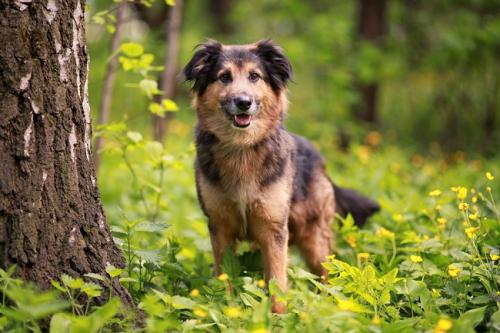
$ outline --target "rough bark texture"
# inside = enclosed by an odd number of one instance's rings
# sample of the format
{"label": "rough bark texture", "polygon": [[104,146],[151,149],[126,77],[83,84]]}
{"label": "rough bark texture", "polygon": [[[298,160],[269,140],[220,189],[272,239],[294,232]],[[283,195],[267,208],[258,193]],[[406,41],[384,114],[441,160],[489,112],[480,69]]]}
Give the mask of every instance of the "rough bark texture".
{"label": "rough bark texture", "polygon": [[[359,24],[358,31],[361,38],[370,42],[377,43],[385,33],[386,23],[386,9],[387,5],[386,0],[360,0],[359,5]],[[365,85],[360,85],[359,89],[361,97],[360,105],[357,106],[357,113],[360,119],[369,123],[375,123],[377,119],[377,103],[379,87],[377,82]]]}
{"label": "rough bark texture", "polygon": [[[167,27],[168,31],[166,40],[167,48],[167,54],[165,55],[164,70],[160,79],[160,84],[159,85],[164,94],[159,97],[173,99],[175,95],[176,79],[178,72],[179,37],[182,19],[182,14],[183,0],[176,0],[175,5],[169,10],[169,18]],[[153,115],[153,129],[155,140],[162,142],[165,136],[168,121],[172,118],[173,114],[171,113],[167,113],[164,118]]]}
{"label": "rough bark texture", "polygon": [[[103,273],[106,265],[124,266],[123,256],[114,243],[107,225],[97,188],[90,144],[91,134],[90,110],[88,100],[88,56],[85,44],[84,13],[85,0],[0,0],[0,259],[0,264],[3,268],[17,264],[17,274],[24,279],[33,281],[42,287],[50,286],[50,279],[58,279],[63,272],[77,277],[87,272]],[[114,287],[116,293],[127,303],[131,302],[128,292],[117,283]]]}
{"label": "rough bark texture", "polygon": [[[122,27],[128,3],[124,2],[119,5],[116,12],[115,32],[112,38],[110,54],[114,55],[109,61],[106,68],[105,80],[103,90],[102,100],[98,123],[101,124],[106,124],[109,120],[112,98],[114,81],[119,58],[114,54],[116,54],[120,46],[122,31]],[[100,150],[103,144],[104,138],[100,135],[95,142],[94,153],[95,151],[94,157],[95,167],[97,171],[100,163]]]}

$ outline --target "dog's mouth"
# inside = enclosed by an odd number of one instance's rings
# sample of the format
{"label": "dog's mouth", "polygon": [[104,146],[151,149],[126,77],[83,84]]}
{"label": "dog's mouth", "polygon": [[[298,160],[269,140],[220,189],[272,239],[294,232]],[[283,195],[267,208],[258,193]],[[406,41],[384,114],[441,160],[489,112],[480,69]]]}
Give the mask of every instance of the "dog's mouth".
{"label": "dog's mouth", "polygon": [[248,127],[251,123],[252,119],[252,115],[244,113],[245,114],[237,114],[233,116],[233,125],[239,128],[244,128]]}

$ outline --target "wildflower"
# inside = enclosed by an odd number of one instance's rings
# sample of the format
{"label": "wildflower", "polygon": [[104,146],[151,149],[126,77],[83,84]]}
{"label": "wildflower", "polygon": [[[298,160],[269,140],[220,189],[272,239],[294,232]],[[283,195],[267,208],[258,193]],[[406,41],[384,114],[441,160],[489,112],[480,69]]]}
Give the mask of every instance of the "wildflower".
{"label": "wildflower", "polygon": [[461,202],[458,206],[459,210],[464,211],[466,211],[468,209],[469,205],[467,203]]}
{"label": "wildflower", "polygon": [[381,321],[379,316],[375,315],[377,316],[374,316],[371,322],[371,323],[375,325],[379,325]]}
{"label": "wildflower", "polygon": [[473,214],[471,214],[468,216],[470,220],[475,221],[479,220],[478,219],[478,214],[477,212]]}
{"label": "wildflower", "polygon": [[434,190],[430,192],[429,191],[429,196],[433,197],[437,197],[441,195],[443,193],[439,190],[438,189]]}
{"label": "wildflower", "polygon": [[500,255],[497,253],[490,253],[490,258],[494,261],[496,261],[500,259]]}
{"label": "wildflower", "polygon": [[442,217],[441,217],[437,219],[437,221],[439,224],[439,229],[444,229],[446,225],[446,218]]}
{"label": "wildflower", "polygon": [[218,279],[221,281],[227,281],[229,278],[228,274],[224,273],[222,273],[222,274],[218,276]]}
{"label": "wildflower", "polygon": [[487,186],[486,189],[488,192],[491,192],[492,190],[490,186]]}
{"label": "wildflower", "polygon": [[492,173],[488,172],[485,173],[486,177],[489,181],[494,180],[494,175],[493,177]]}
{"label": "wildflower", "polygon": [[265,288],[266,284],[266,282],[264,280],[260,279],[257,283],[257,285],[261,288]]}
{"label": "wildflower", "polygon": [[419,263],[423,261],[422,257],[417,255],[412,255],[411,254],[410,259],[413,263]]}
{"label": "wildflower", "polygon": [[304,321],[305,320],[309,319],[308,318],[308,314],[306,312],[302,311],[300,312],[299,313],[299,318]]}
{"label": "wildflower", "polygon": [[454,192],[458,192],[460,188],[461,187],[455,186],[450,188],[452,189],[451,190]]}
{"label": "wildflower", "polygon": [[441,294],[439,290],[433,288],[431,291],[432,293],[432,297],[437,298],[441,296]]}
{"label": "wildflower", "polygon": [[466,199],[467,195],[467,191],[468,191],[466,187],[460,187],[457,193],[457,198],[462,201]]}
{"label": "wildflower", "polygon": [[358,254],[358,260],[362,261],[364,260],[368,260],[370,255],[371,254],[364,252],[362,252]]}
{"label": "wildflower", "polygon": [[377,230],[376,235],[380,237],[390,238],[394,238],[394,234],[393,232],[386,229],[382,227]]}
{"label": "wildflower", "polygon": [[353,248],[357,247],[356,246],[356,237],[352,234],[351,234],[347,236],[346,241],[349,245],[350,246]]}
{"label": "wildflower", "polygon": [[326,256],[326,259],[329,260],[333,260],[337,257],[336,256],[335,254],[333,254]]}
{"label": "wildflower", "polygon": [[201,294],[200,293],[198,289],[193,289],[190,293],[191,296],[193,297],[197,297]]}
{"label": "wildflower", "polygon": [[201,309],[195,309],[193,312],[194,315],[198,317],[203,318],[207,316],[207,312]]}
{"label": "wildflower", "polygon": [[403,215],[398,213],[396,213],[392,215],[392,219],[397,222],[402,222],[404,219]]}
{"label": "wildflower", "polygon": [[448,272],[449,276],[453,277],[457,277],[458,275],[461,271],[461,269],[452,264],[451,263],[448,267]]}
{"label": "wildflower", "polygon": [[472,200],[473,203],[477,203],[478,199],[477,200],[477,196],[473,196],[471,200]]}
{"label": "wildflower", "polygon": [[436,205],[435,208],[436,211],[440,211],[441,210],[441,206],[440,205]]}
{"label": "wildflower", "polygon": [[236,318],[240,316],[241,314],[241,312],[239,308],[237,307],[226,307],[224,310],[224,314],[228,317],[232,318]]}
{"label": "wildflower", "polygon": [[469,227],[465,229],[465,232],[468,238],[470,239],[474,239],[476,235],[478,230],[479,230],[479,227]]}
{"label": "wildflower", "polygon": [[249,332],[253,333],[268,333],[268,330],[265,328],[256,328],[258,329],[254,329]]}
{"label": "wildflower", "polygon": [[341,311],[353,311],[356,309],[356,305],[352,300],[348,299],[346,300],[338,300],[338,306]]}
{"label": "wildflower", "polygon": [[435,333],[443,333],[449,331],[452,327],[452,321],[448,319],[440,319],[437,324],[434,330]]}

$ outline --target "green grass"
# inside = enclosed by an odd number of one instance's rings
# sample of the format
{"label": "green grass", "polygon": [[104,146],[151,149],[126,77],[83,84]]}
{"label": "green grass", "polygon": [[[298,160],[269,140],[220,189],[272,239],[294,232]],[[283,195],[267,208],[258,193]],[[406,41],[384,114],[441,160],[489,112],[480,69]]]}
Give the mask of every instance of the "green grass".
{"label": "green grass", "polygon": [[[223,266],[224,276],[214,277],[206,222],[197,202],[193,177],[192,120],[179,118],[172,123],[169,139],[162,145],[131,134],[124,125],[108,127],[105,132],[108,138],[98,181],[109,224],[127,259],[128,265],[121,270],[110,267],[107,276],[89,276],[76,280],[66,276],[54,285],[54,290],[42,293],[2,272],[0,287],[4,295],[1,311],[0,326],[6,332],[35,331],[43,318],[51,318],[52,332],[144,331],[149,332],[182,331],[205,332],[431,332],[472,332],[476,329],[493,332],[500,327],[499,296],[499,214],[498,200],[499,160],[469,160],[460,155],[445,156],[436,151],[428,156],[413,155],[394,146],[379,144],[379,135],[372,133],[366,141],[373,145],[352,145],[350,154],[342,153],[324,141],[319,141],[318,147],[327,158],[329,173],[338,184],[356,189],[377,199],[383,208],[361,229],[355,228],[350,218],[332,224],[337,240],[335,255],[325,264],[329,272],[328,284],[321,284],[307,271],[296,252],[292,249],[289,267],[290,289],[283,295],[273,284],[264,287],[259,254],[250,252],[245,244],[235,253],[226,253]],[[108,294],[107,287],[112,279],[119,279],[132,293],[145,317],[144,328],[136,327],[130,311],[121,308],[113,298],[100,308],[76,302],[77,295],[83,293],[91,298]],[[270,293],[283,298],[289,307],[285,315],[272,315],[270,311]],[[498,178],[487,180],[486,171]]]}

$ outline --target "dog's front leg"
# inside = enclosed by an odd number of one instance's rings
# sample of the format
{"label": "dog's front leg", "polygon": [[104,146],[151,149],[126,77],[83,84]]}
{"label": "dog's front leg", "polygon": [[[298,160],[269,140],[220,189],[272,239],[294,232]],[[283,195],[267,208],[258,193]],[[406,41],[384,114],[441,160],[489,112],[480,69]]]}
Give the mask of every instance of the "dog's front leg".
{"label": "dog's front leg", "polygon": [[221,265],[223,256],[225,250],[229,245],[234,251],[236,242],[236,237],[227,223],[220,223],[220,221],[209,220],[209,230],[212,247],[213,254],[214,258],[215,274],[218,276],[222,273],[221,269]]}
{"label": "dog's front leg", "polygon": [[[261,221],[259,230],[254,237],[261,249],[263,257],[264,271],[266,280],[276,279],[279,288],[284,292],[287,290],[287,279],[288,235],[288,227],[286,222],[281,222]],[[283,313],[286,311],[286,307],[284,303],[278,300],[273,297],[272,311],[275,313]]]}

